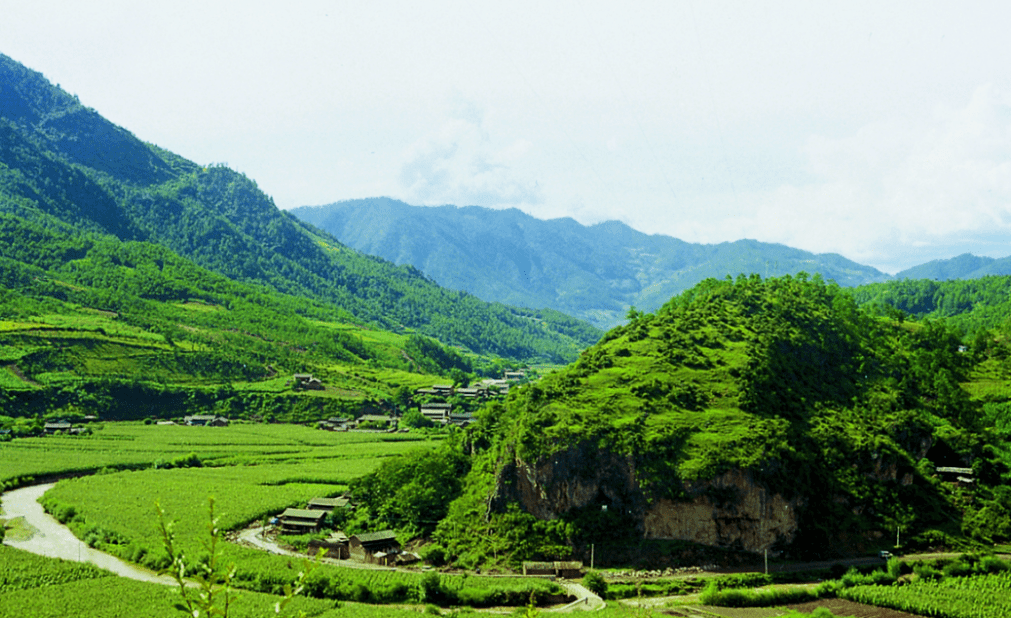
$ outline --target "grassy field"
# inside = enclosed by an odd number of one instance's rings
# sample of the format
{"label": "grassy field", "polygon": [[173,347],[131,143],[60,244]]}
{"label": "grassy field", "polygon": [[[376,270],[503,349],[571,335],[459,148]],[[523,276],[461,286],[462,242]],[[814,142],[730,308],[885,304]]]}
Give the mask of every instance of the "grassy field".
{"label": "grassy field", "polygon": [[[170,587],[120,578],[93,566],[37,556],[8,547],[0,546],[0,563],[4,567],[0,572],[0,618],[63,618],[67,616],[94,618],[160,618],[181,614],[172,608],[179,600],[179,593]],[[280,616],[305,616],[309,618],[328,618],[397,617],[417,614],[417,610],[350,603],[342,603],[339,609],[332,600],[299,597],[287,606]],[[231,618],[255,618],[275,616],[275,605],[281,598],[275,595],[242,591],[230,609]]]}
{"label": "grassy field", "polygon": [[[157,504],[174,523],[178,544],[193,560],[205,553],[209,497],[215,498],[217,526],[227,532],[279,513],[289,506],[302,506],[312,497],[337,495],[346,488],[349,481],[373,470],[385,457],[434,446],[435,441],[402,435],[324,432],[294,425],[234,424],[225,428],[145,425],[138,423],[106,423],[91,436],[24,439],[0,445],[0,458],[12,465],[3,469],[8,482],[32,477],[89,472],[99,473],[62,480],[42,499],[46,508],[92,546],[154,569],[165,565],[165,554],[158,524]],[[317,596],[377,603],[404,603],[414,598],[422,573],[361,570],[321,564],[314,574],[312,593]],[[295,579],[303,565],[297,560],[231,544],[223,544],[223,561],[236,567],[236,584],[251,590],[276,594]],[[523,604],[532,591],[548,592],[554,586],[539,579],[499,578],[442,574],[440,587],[453,597],[474,605]],[[126,590],[134,584],[116,584]],[[200,462],[200,467],[179,467]]]}

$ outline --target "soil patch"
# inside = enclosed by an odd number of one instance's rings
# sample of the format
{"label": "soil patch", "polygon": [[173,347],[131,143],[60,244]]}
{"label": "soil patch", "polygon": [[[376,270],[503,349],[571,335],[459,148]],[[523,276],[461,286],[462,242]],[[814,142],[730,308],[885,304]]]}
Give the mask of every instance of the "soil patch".
{"label": "soil patch", "polygon": [[659,610],[662,614],[687,618],[710,618],[714,615],[723,616],[727,618],[773,618],[786,615],[787,611],[775,608],[736,608],[709,606],[691,606],[676,608],[666,608]]}
{"label": "soil patch", "polygon": [[872,618],[922,618],[921,616],[905,612],[862,604],[843,599],[824,599],[801,604],[787,606],[801,612],[810,613],[819,607],[824,607],[839,617]]}

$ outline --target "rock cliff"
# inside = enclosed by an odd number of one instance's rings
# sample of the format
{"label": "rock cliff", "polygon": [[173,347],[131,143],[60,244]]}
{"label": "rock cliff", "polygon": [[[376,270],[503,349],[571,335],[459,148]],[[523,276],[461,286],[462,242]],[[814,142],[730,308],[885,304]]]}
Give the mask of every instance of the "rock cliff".
{"label": "rock cliff", "polygon": [[535,463],[526,462],[511,453],[500,467],[490,505],[492,510],[501,510],[511,502],[517,502],[528,512],[541,519],[555,519],[574,509],[596,506],[629,516],[644,538],[685,540],[707,545],[753,551],[789,545],[796,535],[798,527],[798,507],[803,506],[798,498],[788,499],[768,491],[748,471],[732,470],[708,481],[684,486],[684,500],[651,499],[637,481],[633,458],[599,450],[593,445],[584,443]]}

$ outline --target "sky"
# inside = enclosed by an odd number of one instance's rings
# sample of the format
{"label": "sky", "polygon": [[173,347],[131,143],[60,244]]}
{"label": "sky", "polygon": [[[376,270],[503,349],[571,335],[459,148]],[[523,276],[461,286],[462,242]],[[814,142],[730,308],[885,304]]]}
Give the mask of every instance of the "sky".
{"label": "sky", "polygon": [[34,69],[136,136],[202,164],[223,163],[249,176],[283,209],[385,195],[418,205],[452,204],[519,209],[541,219],[571,217],[586,225],[617,219],[641,231],[707,244],[749,238],[845,257],[890,272],[968,252],[1000,258],[1011,254],[1011,42],[1011,3],[906,1],[786,2],[663,1],[657,2],[336,2],[112,1],[0,0],[0,52]]}

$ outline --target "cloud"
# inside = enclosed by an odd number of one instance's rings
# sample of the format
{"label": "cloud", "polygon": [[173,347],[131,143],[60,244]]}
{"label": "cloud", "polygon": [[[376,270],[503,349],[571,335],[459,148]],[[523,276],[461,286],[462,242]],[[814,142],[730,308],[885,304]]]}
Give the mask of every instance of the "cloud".
{"label": "cloud", "polygon": [[443,123],[439,129],[412,144],[408,149],[400,173],[400,181],[407,201],[431,205],[438,204],[477,205],[492,207],[538,204],[542,200],[537,181],[526,178],[518,171],[533,145],[522,138],[505,144],[497,144],[486,129],[483,114],[471,104]]}
{"label": "cloud", "polygon": [[891,272],[925,261],[964,252],[1003,256],[1011,253],[1011,97],[989,85],[978,88],[964,108],[937,110],[920,118],[902,118],[870,124],[841,139],[813,135],[805,146],[810,182],[785,184],[774,189],[708,198],[713,203],[694,206],[701,212],[710,212],[701,230],[698,221],[681,223],[687,232],[690,224],[696,235],[735,238],[746,237],[785,244],[817,252],[835,252]]}

